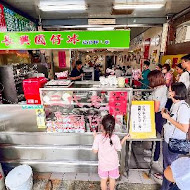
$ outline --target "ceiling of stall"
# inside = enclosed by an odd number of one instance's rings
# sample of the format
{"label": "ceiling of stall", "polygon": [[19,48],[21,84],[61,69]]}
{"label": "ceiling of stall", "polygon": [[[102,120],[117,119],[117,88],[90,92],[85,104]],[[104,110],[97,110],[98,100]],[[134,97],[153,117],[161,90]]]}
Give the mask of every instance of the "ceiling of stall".
{"label": "ceiling of stall", "polygon": [[[116,25],[123,25],[136,28],[132,29],[132,38],[143,32],[146,28],[163,24],[166,20],[167,16],[174,15],[182,11],[190,6],[190,0],[0,0],[4,4],[10,5],[10,7],[20,11],[26,15],[34,19],[39,19],[39,15],[42,20],[43,27],[47,27],[52,28],[56,26],[66,26],[84,25],[88,25],[88,18],[112,18],[116,19],[115,22]],[[40,6],[46,4],[44,5],[53,4],[51,3],[59,5],[59,3],[67,4],[71,4],[86,5],[86,10],[67,10],[47,11],[41,10]],[[145,4],[148,6],[149,3],[154,4],[163,4],[164,6],[158,9],[133,9],[119,10],[113,9],[114,5],[128,5]]]}

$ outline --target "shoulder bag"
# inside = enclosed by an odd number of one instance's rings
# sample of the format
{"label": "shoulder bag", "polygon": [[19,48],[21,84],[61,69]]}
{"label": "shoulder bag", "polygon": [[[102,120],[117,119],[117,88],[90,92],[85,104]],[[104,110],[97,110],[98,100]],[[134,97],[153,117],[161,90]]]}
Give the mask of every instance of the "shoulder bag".
{"label": "shoulder bag", "polygon": [[[190,150],[190,126],[187,134],[187,138],[183,140],[183,139],[170,138],[169,141],[168,148],[171,152],[179,154],[185,154],[183,155],[189,154]],[[179,107],[177,113],[176,122],[177,120],[178,114],[180,106]],[[176,126],[173,132],[173,135],[176,129]],[[181,105],[184,104],[183,102]],[[185,104],[185,105],[189,106],[186,104]]]}

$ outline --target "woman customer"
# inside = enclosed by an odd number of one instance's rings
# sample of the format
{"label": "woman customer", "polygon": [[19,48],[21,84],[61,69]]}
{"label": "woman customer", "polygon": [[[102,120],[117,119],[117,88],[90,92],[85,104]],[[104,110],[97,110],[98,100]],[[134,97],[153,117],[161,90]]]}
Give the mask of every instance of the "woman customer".
{"label": "woman customer", "polygon": [[[179,81],[185,70],[183,68],[180,62],[179,64],[177,64],[175,69],[177,73],[176,80],[176,82],[179,82]],[[181,82],[183,81],[180,81],[180,83]]]}
{"label": "woman customer", "polygon": [[162,71],[162,65],[160,64],[158,64],[155,69],[161,71]]}
{"label": "woman customer", "polygon": [[129,66],[127,66],[126,76],[131,76],[132,74],[132,68]]}
{"label": "woman customer", "polygon": [[189,88],[190,82],[190,75],[188,71],[187,71],[183,68],[181,63],[176,66],[176,70],[178,74],[176,79],[179,83],[180,82],[184,83],[187,89]]}
{"label": "woman customer", "polygon": [[[149,96],[149,100],[153,100],[154,101],[155,109],[155,115],[156,131],[161,134],[163,126],[163,119],[161,114],[161,110],[166,107],[165,106],[167,101],[168,90],[165,84],[165,80],[161,71],[157,70],[153,70],[155,71],[151,71],[148,75],[149,84],[152,89],[153,87],[153,91],[150,97]],[[156,142],[156,148],[154,154],[154,161],[158,161],[160,154],[160,142]],[[152,161],[151,160],[150,157],[145,157],[144,160],[148,162]],[[145,153],[149,154],[151,152],[148,150],[144,150]]]}
{"label": "woman customer", "polygon": [[169,87],[170,87],[173,82],[173,75],[170,71],[171,69],[169,64],[164,64],[162,68],[162,72],[164,75],[164,77],[166,81],[166,86]]}
{"label": "woman customer", "polygon": [[[188,104],[185,101],[187,97],[187,90],[184,84],[180,82],[180,83],[173,83],[169,89],[169,95],[173,102],[173,104],[170,113],[168,113],[164,108],[162,111],[162,117],[166,119],[168,121],[167,122],[164,126],[164,135],[163,150],[164,168],[165,170],[168,166],[172,164],[172,162],[178,159],[179,155],[178,153],[174,153],[170,151],[168,147],[169,139],[171,138],[180,139],[178,140],[184,139],[182,140],[186,139],[186,136],[189,128],[190,120],[190,108]],[[169,188],[170,182],[164,177],[161,190],[168,190]]]}
{"label": "woman customer", "polygon": [[[173,82],[173,75],[170,71],[171,69],[169,64],[164,64],[162,68],[162,72],[164,75],[165,80],[166,82],[166,86],[169,88]],[[169,97],[166,104],[166,108],[169,110],[170,110],[173,102],[172,101]]]}
{"label": "woman customer", "polygon": [[123,72],[122,73],[122,68],[119,66],[117,66],[115,72],[116,78],[121,77]]}

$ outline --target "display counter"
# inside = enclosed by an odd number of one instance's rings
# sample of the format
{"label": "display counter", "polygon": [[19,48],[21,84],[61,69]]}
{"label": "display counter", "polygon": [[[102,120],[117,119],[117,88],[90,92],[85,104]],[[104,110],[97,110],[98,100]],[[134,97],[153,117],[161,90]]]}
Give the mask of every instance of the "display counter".
{"label": "display counter", "polygon": [[53,87],[43,88],[40,89],[41,101],[44,107],[46,114],[47,128],[47,132],[55,132],[78,133],[93,132],[95,129],[98,133],[100,131],[99,129],[103,116],[109,113],[115,116],[116,122],[115,132],[122,133],[126,133],[128,127],[129,121],[129,117],[126,116],[129,110],[132,94],[132,89],[128,88],[104,87],[100,86],[100,84],[96,82],[75,82],[68,88]]}

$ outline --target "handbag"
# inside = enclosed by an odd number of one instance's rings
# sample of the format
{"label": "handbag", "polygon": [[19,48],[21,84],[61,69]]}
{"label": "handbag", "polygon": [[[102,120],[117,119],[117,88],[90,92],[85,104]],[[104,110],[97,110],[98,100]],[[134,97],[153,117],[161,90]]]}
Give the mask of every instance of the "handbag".
{"label": "handbag", "polygon": [[177,185],[176,183],[172,183],[171,185],[170,183],[170,187],[169,190],[180,190]]}
{"label": "handbag", "polygon": [[170,138],[169,141],[168,148],[171,152],[180,154],[184,154],[185,155],[189,153],[190,149],[190,141],[186,139],[182,140],[180,139]]}
{"label": "handbag", "polygon": [[[190,131],[190,127],[189,127],[186,139],[182,139],[170,138],[169,140],[168,149],[173,153],[182,154],[187,155],[185,154],[189,154],[190,150],[190,142],[189,137]],[[177,113],[177,117],[178,115],[178,114],[180,106],[179,107]],[[173,135],[176,129],[176,126],[173,132]],[[177,122],[177,118],[176,116],[176,120]],[[187,105],[186,103],[185,105]]]}

